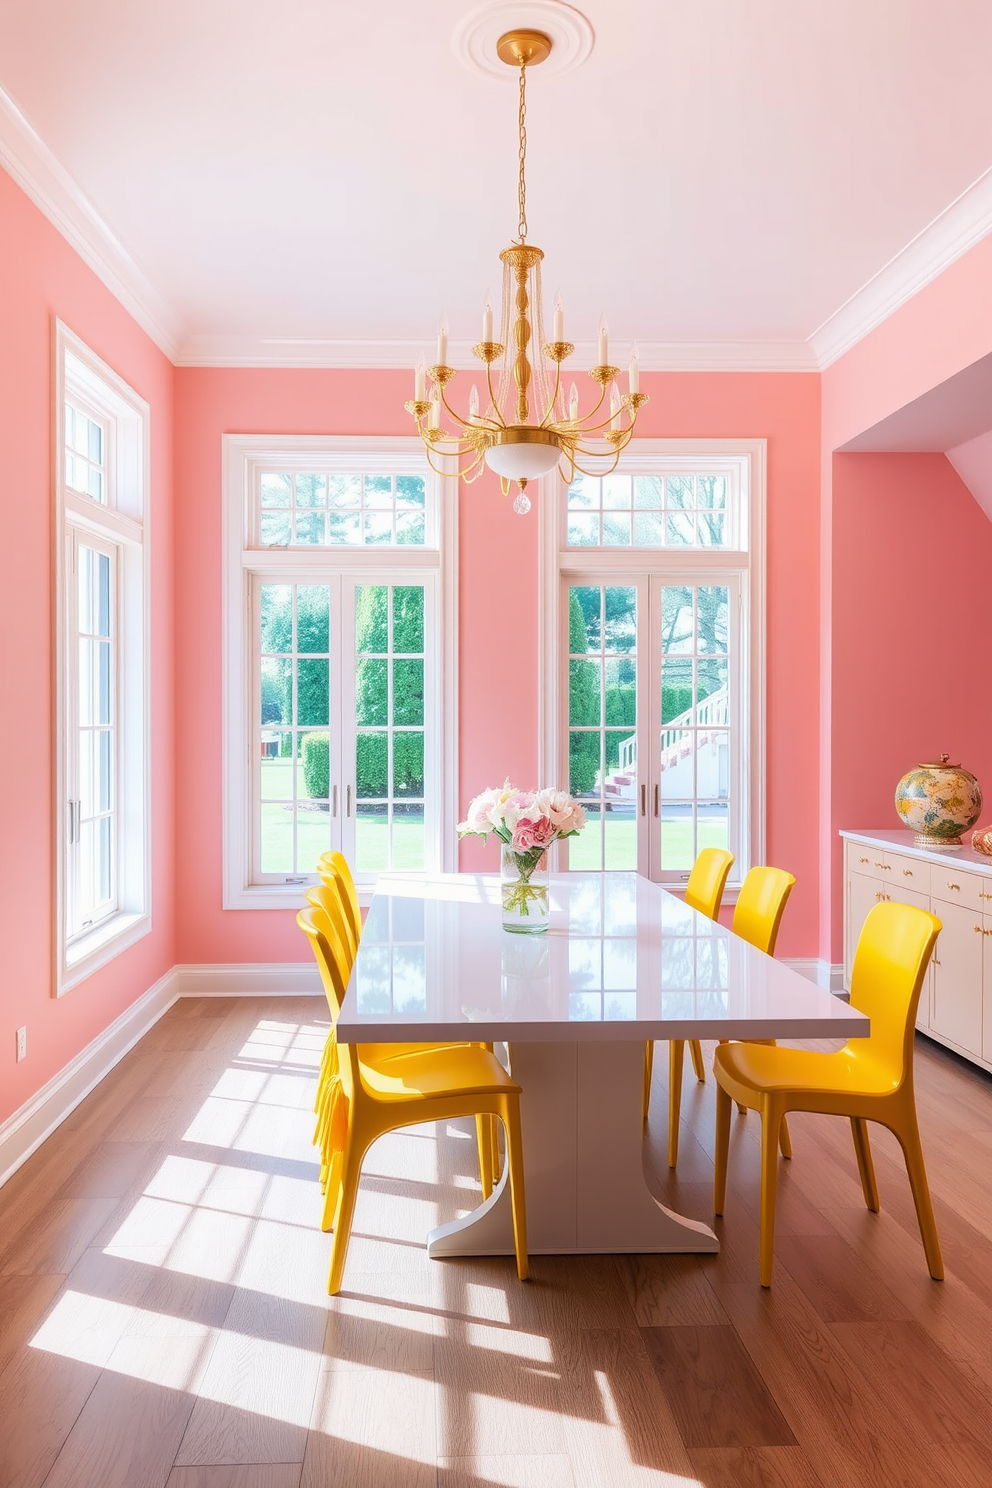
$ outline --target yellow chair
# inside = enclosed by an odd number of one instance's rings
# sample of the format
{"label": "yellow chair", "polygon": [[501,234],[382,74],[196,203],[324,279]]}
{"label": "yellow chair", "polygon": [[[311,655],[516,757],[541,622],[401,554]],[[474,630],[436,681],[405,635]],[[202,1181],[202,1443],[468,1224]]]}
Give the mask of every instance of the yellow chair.
{"label": "yellow chair", "polygon": [[[330,1167],[324,1211],[331,1210],[330,1226],[334,1231],[328,1291],[333,1295],[340,1289],[364,1154],[377,1138],[403,1126],[470,1115],[500,1119],[504,1128],[518,1278],[527,1279],[528,1264],[519,1107],[520,1090],[493,1054],[476,1045],[435,1047],[368,1065],[360,1056],[359,1045],[337,1043],[338,1085],[328,1136]],[[312,907],[299,912],[296,920],[311,942],[318,962],[332,984],[337,986],[336,948],[325,932],[329,923]],[[335,1034],[340,1001],[332,1013]]]}
{"label": "yellow chair", "polygon": [[887,901],[872,908],[862,928],[852,968],[851,1005],[870,1017],[870,1036],[853,1039],[837,1053],[804,1051],[739,1042],[719,1045],[714,1060],[717,1094],[716,1157],[714,1207],[718,1215],[724,1210],[732,1101],[761,1112],[760,1282],[769,1287],[772,1278],[778,1142],[780,1123],[787,1112],[795,1109],[849,1117],[867,1209],[877,1213],[879,1203],[866,1122],[877,1121],[894,1132],[903,1150],[930,1274],[936,1281],[943,1278],[943,1268],[919,1135],[913,1080],[914,1027],[921,985],[942,922],[922,909]]}
{"label": "yellow chair", "polygon": [[[704,848],[698,854],[686,884],[685,903],[712,920],[717,920],[729,871],[735,860],[734,854],[725,849]],[[669,1167],[677,1166],[682,1079],[686,1040],[671,1040],[669,1046]],[[643,1122],[647,1123],[653,1065],[653,1040],[646,1043],[642,1105]],[[688,1040],[695,1073],[699,1082],[706,1082],[700,1040]]]}
{"label": "yellow chair", "polygon": [[325,884],[337,884],[341,891],[342,905],[349,921],[353,943],[356,949],[362,935],[362,920],[357,891],[351,869],[344,855],[337,850],[323,853],[317,863],[317,873]]}
{"label": "yellow chair", "polygon": [[[306,898],[311,907],[330,922],[322,927],[336,963],[337,974],[334,978],[322,977],[329,1009],[339,1007],[353,967],[357,946],[352,941],[353,921],[344,904],[345,890],[340,875],[328,875],[328,881],[307,890]],[[489,1197],[501,1171],[497,1124],[481,1114],[476,1121],[480,1177],[484,1197]],[[323,1053],[314,1108],[317,1118],[313,1141],[321,1147],[330,1119],[332,1104],[328,1085],[338,1074],[334,1042],[329,1037]],[[451,1046],[416,1043],[391,1043],[361,1046],[360,1056],[366,1063],[377,1064],[401,1054],[423,1052],[431,1048]],[[321,1183],[326,1186],[327,1164],[321,1161]],[[493,1052],[491,1044],[482,1046]]]}
{"label": "yellow chair", "polygon": [[[751,869],[745,877],[735,906],[732,924],[732,932],[765,954],[774,956],[780,925],[789,896],[796,881],[794,876],[784,870],[766,866],[759,866]],[[780,1128],[780,1147],[784,1157],[791,1158],[792,1151],[787,1122],[784,1116]],[[776,1040],[744,1040],[773,1046]],[[742,1114],[746,1113],[746,1106],[739,1106]]]}

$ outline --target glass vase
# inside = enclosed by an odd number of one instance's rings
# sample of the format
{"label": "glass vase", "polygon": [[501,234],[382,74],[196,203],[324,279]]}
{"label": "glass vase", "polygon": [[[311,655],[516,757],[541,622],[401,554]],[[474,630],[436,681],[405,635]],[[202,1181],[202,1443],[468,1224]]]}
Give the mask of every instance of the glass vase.
{"label": "glass vase", "polygon": [[501,896],[503,929],[515,933],[530,934],[547,932],[550,920],[549,870],[546,850],[536,848],[521,853],[504,843],[501,849]]}

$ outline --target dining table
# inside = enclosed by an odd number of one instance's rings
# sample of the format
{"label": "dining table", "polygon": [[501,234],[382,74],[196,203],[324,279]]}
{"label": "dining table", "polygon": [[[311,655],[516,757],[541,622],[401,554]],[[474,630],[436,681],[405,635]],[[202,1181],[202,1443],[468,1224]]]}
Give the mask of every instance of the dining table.
{"label": "dining table", "polygon": [[[643,1068],[646,1040],[761,1039],[840,1040],[868,1035],[869,1019],[845,1001],[686,905],[678,896],[637,873],[615,872],[554,874],[550,883],[550,925],[543,933],[519,934],[502,928],[500,878],[463,872],[418,878],[380,874],[336,1028],[345,1044],[486,1042],[506,1046],[510,1075],[519,1086],[529,1250],[533,1254],[717,1252],[720,1240],[709,1225],[677,1213],[652,1194],[644,1178]],[[512,1254],[514,1250],[506,1165],[493,1193],[470,1212],[429,1232],[428,1251],[432,1257]]]}

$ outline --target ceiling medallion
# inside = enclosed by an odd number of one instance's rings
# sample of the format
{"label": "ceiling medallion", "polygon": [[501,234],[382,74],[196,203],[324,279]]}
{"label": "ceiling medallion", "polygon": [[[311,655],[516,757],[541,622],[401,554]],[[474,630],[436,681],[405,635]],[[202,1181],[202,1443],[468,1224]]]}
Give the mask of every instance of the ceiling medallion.
{"label": "ceiling medallion", "polygon": [[551,339],[545,340],[541,278],[542,249],[527,243],[526,188],[526,68],[543,63],[553,52],[553,39],[541,30],[519,28],[500,35],[494,48],[501,63],[519,69],[519,110],[518,237],[499,254],[503,267],[500,329],[495,340],[493,306],[488,298],[484,307],[482,338],[473,349],[486,371],[484,401],[473,385],[465,414],[454,410],[445,391],[457,374],[447,361],[448,325],[443,318],[438,335],[436,364],[427,369],[422,360],[416,369],[414,398],[404,405],[416,421],[431,466],[438,474],[458,476],[469,482],[481,475],[486,464],[500,477],[504,494],[517,482],[513,510],[523,515],[530,509],[527,484],[558,468],[567,484],[580,472],[596,476],[612,471],[631,438],[639,409],[648,399],[640,390],[636,346],[631,353],[627,393],[617,387],[618,368],[609,363],[606,320],[600,320],[597,364],[588,374],[599,390],[593,407],[582,414],[578,387],[573,381],[566,399],[561,366],[575,350],[564,338],[564,313],[560,296],[555,296]]}
{"label": "ceiling medallion", "polygon": [[523,28],[540,31],[551,39],[553,53],[546,63],[544,76],[561,76],[582,65],[591,53],[595,39],[592,26],[582,13],[560,0],[499,0],[465,16],[458,25],[452,38],[453,49],[464,65],[472,71],[504,81],[510,80],[497,49],[499,40],[505,33]]}

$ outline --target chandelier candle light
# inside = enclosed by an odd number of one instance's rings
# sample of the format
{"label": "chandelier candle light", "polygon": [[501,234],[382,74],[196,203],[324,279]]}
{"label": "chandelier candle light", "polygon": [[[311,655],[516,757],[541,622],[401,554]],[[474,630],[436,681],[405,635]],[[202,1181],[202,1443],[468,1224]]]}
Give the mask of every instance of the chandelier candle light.
{"label": "chandelier candle light", "polygon": [[549,879],[546,850],[558,839],[575,835],[586,823],[585,811],[570,794],[549,788],[533,792],[516,790],[507,778],[502,789],[487,788],[470,803],[466,821],[458,825],[458,836],[479,835],[485,840],[492,831],[501,841],[501,896],[503,929],[517,933],[539,933],[548,930],[550,918]]}
{"label": "chandelier candle light", "polygon": [[619,368],[610,364],[606,319],[600,319],[597,363],[588,374],[599,390],[594,406],[582,415],[578,387],[573,381],[566,397],[561,368],[576,348],[564,339],[564,311],[560,295],[554,297],[551,340],[545,341],[541,276],[542,250],[526,242],[526,70],[546,60],[552,49],[551,39],[541,31],[522,29],[505,33],[496,45],[500,60],[519,69],[519,117],[518,238],[500,253],[503,270],[500,332],[495,340],[493,303],[487,295],[483,312],[482,338],[473,351],[485,368],[484,401],[472,386],[466,416],[453,409],[445,392],[457,372],[448,363],[448,324],[443,317],[438,332],[436,364],[427,369],[422,360],[415,372],[415,397],[404,405],[415,419],[432,468],[441,475],[456,475],[468,482],[478,478],[486,464],[500,477],[504,495],[515,481],[519,489],[512,508],[522,515],[531,508],[526,485],[558,467],[565,482],[572,483],[577,472],[600,476],[615,470],[621,452],[631,438],[639,408],[648,400],[640,389],[636,345],[631,352],[627,393],[617,387]]}

